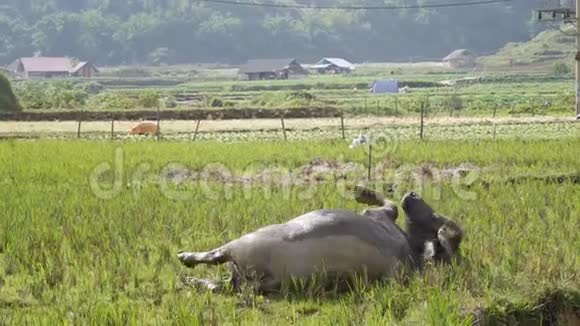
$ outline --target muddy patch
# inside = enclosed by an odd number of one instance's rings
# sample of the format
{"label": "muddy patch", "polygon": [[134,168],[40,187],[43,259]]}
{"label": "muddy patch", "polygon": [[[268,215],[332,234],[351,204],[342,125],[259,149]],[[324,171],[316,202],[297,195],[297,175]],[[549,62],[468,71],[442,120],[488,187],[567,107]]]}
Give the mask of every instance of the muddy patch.
{"label": "muddy patch", "polygon": [[[183,166],[168,166],[161,172],[160,176],[163,180],[178,184],[201,182],[211,182],[229,184],[262,184],[285,185],[304,185],[322,183],[336,183],[341,181],[356,182],[367,182],[368,169],[364,164],[353,162],[345,162],[337,160],[316,159],[293,169],[282,167],[274,167],[250,168],[246,171],[233,171],[220,164],[208,165],[200,169],[193,169]],[[437,182],[443,180],[450,180],[454,178],[464,178],[492,168],[487,168],[483,170],[472,164],[466,163],[458,166],[442,168],[430,163],[425,163],[419,166],[415,165],[403,166],[399,161],[387,158],[373,165],[371,173],[373,182],[394,184],[414,182]]]}
{"label": "muddy patch", "polygon": [[160,177],[178,184],[189,182],[195,182],[202,181],[222,183],[239,184],[271,183],[276,184],[304,184],[328,182],[342,180],[350,180],[361,174],[366,169],[363,165],[351,162],[342,162],[335,160],[329,160],[317,159],[294,169],[272,167],[234,173],[222,165],[209,165],[202,169],[197,170],[193,170],[183,167],[171,167],[163,170]]}
{"label": "muddy patch", "polygon": [[[211,164],[199,169],[192,169],[180,165],[176,166],[170,165],[163,169],[159,175],[160,181],[180,184],[202,182],[248,185],[255,184],[285,186],[295,186],[345,182],[349,184],[360,183],[368,183],[368,169],[364,164],[353,162],[345,162],[337,160],[316,159],[293,169],[282,167],[265,167],[259,168],[253,167],[244,171],[233,171],[220,164]],[[411,164],[403,164],[395,159],[386,158],[373,165],[371,173],[372,178],[369,182],[383,185],[383,191],[387,193],[394,193],[400,185],[415,185],[415,187],[443,182],[457,182],[463,184],[469,189],[476,186],[481,186],[487,190],[492,184],[508,184],[515,185],[527,182],[564,183],[578,184],[580,177],[577,173],[546,175],[516,175],[506,176],[495,166],[478,167],[477,165],[467,162],[454,166],[440,166],[434,163],[424,162],[419,165]]]}

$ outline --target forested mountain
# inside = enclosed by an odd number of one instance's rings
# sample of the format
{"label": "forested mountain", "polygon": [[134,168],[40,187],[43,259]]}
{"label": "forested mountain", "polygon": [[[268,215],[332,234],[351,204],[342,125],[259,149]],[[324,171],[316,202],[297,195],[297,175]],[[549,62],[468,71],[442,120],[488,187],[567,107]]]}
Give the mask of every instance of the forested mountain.
{"label": "forested mountain", "polygon": [[[349,11],[337,10],[288,9],[242,6],[191,0],[0,0],[0,64],[5,64],[20,56],[29,56],[36,52],[53,56],[66,55],[90,60],[101,65],[211,62],[238,63],[250,58],[281,57],[295,57],[305,60],[312,60],[321,56],[342,56],[358,62],[362,61],[424,59],[442,57],[453,49],[465,47],[481,53],[493,51],[508,42],[528,39],[536,27],[532,22],[532,9],[545,5],[546,1],[532,0],[514,0],[507,3],[453,8]],[[474,1],[470,0],[245,0],[253,2],[266,3],[367,6],[453,3]]]}

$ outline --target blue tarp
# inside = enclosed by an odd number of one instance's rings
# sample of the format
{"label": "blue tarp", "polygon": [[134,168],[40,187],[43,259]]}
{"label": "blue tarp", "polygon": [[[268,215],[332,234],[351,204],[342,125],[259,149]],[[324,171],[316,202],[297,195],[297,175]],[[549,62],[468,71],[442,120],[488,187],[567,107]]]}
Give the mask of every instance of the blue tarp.
{"label": "blue tarp", "polygon": [[375,81],[372,87],[371,92],[374,93],[398,93],[399,91],[399,81],[390,79],[388,80],[379,80]]}

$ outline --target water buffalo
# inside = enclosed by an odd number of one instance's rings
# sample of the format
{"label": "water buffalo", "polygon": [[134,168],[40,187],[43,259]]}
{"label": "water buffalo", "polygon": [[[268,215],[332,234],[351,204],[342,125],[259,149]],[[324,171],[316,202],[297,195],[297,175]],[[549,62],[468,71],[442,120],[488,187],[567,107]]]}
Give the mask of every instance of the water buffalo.
{"label": "water buffalo", "polygon": [[[259,292],[277,291],[285,280],[307,278],[320,274],[329,275],[343,279],[350,275],[363,273],[368,281],[391,278],[408,267],[415,269],[422,269],[425,260],[448,262],[457,252],[463,234],[459,226],[447,218],[437,215],[429,205],[419,196],[412,192],[405,195],[401,201],[401,205],[406,215],[406,233],[395,222],[398,216],[397,205],[387,200],[380,194],[357,186],[355,199],[359,202],[380,207],[366,209],[360,214],[351,211],[338,209],[324,209],[307,213],[285,223],[266,226],[232,241],[216,249],[206,252],[179,252],[178,259],[186,266],[192,268],[199,264],[219,265],[228,262],[232,263],[232,285],[237,289],[241,282],[249,280],[257,281]],[[206,287],[214,288],[218,285],[204,280]]]}

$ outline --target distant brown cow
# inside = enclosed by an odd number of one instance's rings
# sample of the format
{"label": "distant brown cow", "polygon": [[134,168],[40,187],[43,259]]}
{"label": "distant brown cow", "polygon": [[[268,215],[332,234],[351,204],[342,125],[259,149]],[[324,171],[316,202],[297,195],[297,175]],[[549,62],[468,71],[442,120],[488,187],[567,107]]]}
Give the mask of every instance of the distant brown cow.
{"label": "distant brown cow", "polygon": [[158,131],[158,128],[156,123],[152,122],[141,122],[135,126],[130,130],[129,134],[134,135],[157,135]]}

